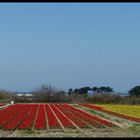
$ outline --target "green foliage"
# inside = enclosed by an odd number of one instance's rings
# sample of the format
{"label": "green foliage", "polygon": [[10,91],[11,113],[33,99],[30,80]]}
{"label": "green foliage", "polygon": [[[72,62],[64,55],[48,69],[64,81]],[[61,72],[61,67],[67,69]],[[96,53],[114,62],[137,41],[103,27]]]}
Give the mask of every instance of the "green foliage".
{"label": "green foliage", "polygon": [[140,104],[140,97],[134,96],[121,96],[118,94],[106,94],[96,93],[98,94],[94,94],[93,96],[87,98],[87,102],[90,103],[106,104],[132,104],[132,105],[136,104]]}
{"label": "green foliage", "polygon": [[113,89],[111,87],[107,86],[108,87],[102,86],[100,87],[93,87],[92,89],[97,91],[99,94],[99,92],[103,93],[107,92],[110,93],[108,92],[113,92]]}
{"label": "green foliage", "polygon": [[83,94],[87,94],[89,90],[90,91],[93,91],[95,93],[108,93],[113,92],[113,89],[110,87],[109,86],[105,87],[106,86],[98,87],[93,87],[91,88],[87,86],[88,87],[82,87],[78,89],[77,87],[75,90],[72,90],[71,87],[68,91],[68,95],[70,96],[74,96],[78,94],[82,95]]}
{"label": "green foliage", "polygon": [[90,87],[82,87],[78,89],[77,87],[73,92],[74,92],[74,95],[79,94],[83,95],[81,94],[87,94],[88,90],[92,90],[91,89]]}
{"label": "green foliage", "polygon": [[98,91],[98,87],[95,87],[91,88],[93,92],[94,92]]}
{"label": "green foliage", "polygon": [[73,95],[73,89],[71,87],[68,91],[68,95],[70,96]]}
{"label": "green foliage", "polygon": [[134,87],[130,90],[128,92],[129,95],[132,96],[140,96],[140,86],[136,86]]}

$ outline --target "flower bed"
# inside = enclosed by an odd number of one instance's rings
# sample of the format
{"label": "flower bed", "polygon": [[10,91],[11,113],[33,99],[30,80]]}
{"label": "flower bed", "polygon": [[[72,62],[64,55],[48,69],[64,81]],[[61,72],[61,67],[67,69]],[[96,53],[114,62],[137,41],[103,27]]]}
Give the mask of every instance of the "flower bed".
{"label": "flower bed", "polygon": [[44,105],[42,104],[40,104],[38,113],[36,121],[34,127],[36,129],[45,129],[46,127],[46,121],[44,109]]}
{"label": "flower bed", "polygon": [[20,113],[21,109],[20,111],[21,108],[19,107],[21,106],[15,105],[13,106],[12,106],[7,109],[3,110],[3,112],[0,116],[0,128],[2,128],[2,126],[3,126],[13,119],[19,114],[17,113]]}
{"label": "flower bed", "polygon": [[32,106],[31,104],[31,109],[27,116],[23,121],[18,127],[18,129],[31,129],[32,126],[35,118],[38,106],[38,104],[33,104]]}
{"label": "flower bed", "polygon": [[51,107],[47,104],[46,103],[45,108],[47,115],[49,128],[61,128],[61,127],[58,121],[50,108]]}
{"label": "flower bed", "polygon": [[27,114],[30,109],[31,108],[27,105],[25,106],[19,109],[22,109],[19,111],[18,109],[17,112],[19,112],[14,119],[13,119],[7,123],[7,124],[2,127],[4,129],[11,130],[15,129],[20,122],[25,118]]}
{"label": "flower bed", "polygon": [[79,127],[83,128],[84,127],[88,127],[87,123],[86,123],[79,118],[77,117],[79,116],[75,116],[73,113],[72,114],[70,110],[68,110],[61,105],[59,104],[55,104],[56,107],[60,110],[71,120]]}
{"label": "flower bed", "polygon": [[[104,125],[107,126],[112,126],[114,125],[110,122],[102,119],[96,116],[91,115],[81,110],[75,108],[67,104],[65,104],[65,108],[72,110],[75,114],[87,122],[91,124],[96,127],[99,127]],[[63,104],[62,106],[64,106]]]}
{"label": "flower bed", "polygon": [[68,118],[64,116],[54,104],[51,104],[50,106],[53,110],[58,118],[61,122],[64,127],[73,128],[75,128],[73,124],[67,119]]}
{"label": "flower bed", "polygon": [[132,121],[139,122],[140,122],[140,118],[133,117],[122,114],[115,112],[104,109],[104,108],[93,105],[85,104],[78,104],[82,106],[83,106],[96,110],[104,112],[115,116],[118,117]]}

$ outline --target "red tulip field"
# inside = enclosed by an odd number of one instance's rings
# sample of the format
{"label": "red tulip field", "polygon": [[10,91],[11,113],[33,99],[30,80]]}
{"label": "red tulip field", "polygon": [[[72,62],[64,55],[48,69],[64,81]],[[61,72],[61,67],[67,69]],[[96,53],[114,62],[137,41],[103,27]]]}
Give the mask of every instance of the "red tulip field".
{"label": "red tulip field", "polygon": [[[123,123],[127,121],[127,124],[131,124],[135,123],[139,124],[140,120],[140,118],[136,118],[125,115],[104,109],[103,107],[89,104],[59,104],[31,103],[29,104],[16,104],[10,105],[2,109],[0,109],[0,130],[1,132],[8,131],[10,132],[27,130],[44,131],[59,130],[63,132],[65,132],[65,130],[77,130],[81,132],[95,130],[101,130],[106,129],[111,130],[119,128],[120,129]],[[119,119],[120,123],[116,122],[113,118],[116,117]]]}
{"label": "red tulip field", "polygon": [[110,122],[97,117],[89,114],[85,112],[75,108],[70,105],[66,104],[14,104],[16,105],[12,105],[5,109],[1,110],[0,111],[0,128],[6,130],[25,129],[32,129],[30,128],[37,129],[47,129],[47,124],[48,122],[48,127],[49,129],[58,128],[62,129],[62,127],[69,128],[77,128],[74,126],[77,126],[81,128],[85,127],[89,127],[89,125],[92,125],[94,127],[106,126],[110,127],[114,125]]}

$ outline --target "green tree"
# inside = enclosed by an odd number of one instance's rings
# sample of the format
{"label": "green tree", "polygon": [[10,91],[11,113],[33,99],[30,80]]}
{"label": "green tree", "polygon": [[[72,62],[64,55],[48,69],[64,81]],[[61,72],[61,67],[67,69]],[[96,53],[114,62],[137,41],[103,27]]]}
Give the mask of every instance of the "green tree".
{"label": "green tree", "polygon": [[78,94],[79,92],[77,87],[73,92],[73,94],[74,96]]}
{"label": "green tree", "polygon": [[106,87],[102,86],[98,88],[98,92],[104,93],[106,91]]}
{"label": "green tree", "polygon": [[91,89],[90,87],[81,87],[83,88],[79,88],[78,91],[79,94],[87,94],[88,90],[92,90]]}
{"label": "green tree", "polygon": [[92,90],[93,92],[97,92],[98,91],[98,87],[93,87]]}
{"label": "green tree", "polygon": [[107,86],[108,87],[102,86],[97,89],[99,93],[100,92],[104,93],[107,92],[113,92],[113,89],[111,87]]}
{"label": "green tree", "polygon": [[106,86],[106,91],[109,92],[113,92],[113,88],[112,88],[108,86],[107,88]]}
{"label": "green tree", "polygon": [[71,96],[69,95],[73,95],[73,89],[71,87],[68,91],[68,95]]}
{"label": "green tree", "polygon": [[136,86],[134,87],[128,91],[128,94],[131,96],[140,96],[140,86]]}

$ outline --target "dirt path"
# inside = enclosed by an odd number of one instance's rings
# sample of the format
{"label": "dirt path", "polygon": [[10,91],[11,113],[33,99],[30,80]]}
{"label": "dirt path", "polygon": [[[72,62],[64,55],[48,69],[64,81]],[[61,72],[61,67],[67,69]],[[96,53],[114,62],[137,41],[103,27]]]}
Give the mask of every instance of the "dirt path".
{"label": "dirt path", "polygon": [[[132,129],[126,128],[128,129],[116,128],[112,128],[111,130],[107,128],[88,129],[83,129],[84,133],[79,132],[74,130],[76,129],[69,129],[69,131],[65,132],[59,130],[61,129],[55,129],[47,131],[49,130],[45,129],[47,130],[17,130],[12,132],[10,131],[0,131],[0,137],[86,137],[84,138],[89,137],[140,137],[140,125],[139,127],[135,129],[134,128]],[[137,129],[137,131],[135,130]]]}

